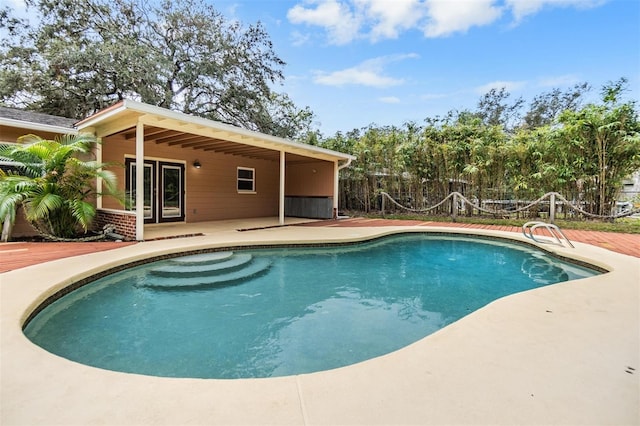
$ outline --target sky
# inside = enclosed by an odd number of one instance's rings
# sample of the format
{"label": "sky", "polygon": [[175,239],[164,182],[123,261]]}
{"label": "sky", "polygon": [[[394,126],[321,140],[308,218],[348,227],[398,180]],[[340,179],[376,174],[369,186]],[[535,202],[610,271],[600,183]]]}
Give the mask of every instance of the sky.
{"label": "sky", "polygon": [[[326,137],[369,126],[401,126],[409,121],[422,124],[427,117],[445,116],[451,110],[474,110],[481,96],[493,88],[505,88],[514,100],[520,96],[528,103],[536,96],[557,88],[566,89],[585,81],[593,86],[588,100],[597,103],[601,86],[624,77],[629,79],[628,99],[640,99],[640,0],[204,0],[228,18],[248,25],[261,22],[271,39],[275,53],[286,62],[284,82],[273,89],[288,94],[298,107],[309,107],[315,114],[314,126]],[[24,8],[23,0],[6,0],[19,10]]]}
{"label": "sky", "polygon": [[514,99],[521,96],[528,102],[535,96],[557,88],[566,89],[580,82],[588,82],[593,86],[589,101],[598,101],[600,87],[625,76],[630,81],[628,99],[640,99],[640,0],[293,0],[210,0],[216,9],[229,18],[248,24],[260,21],[270,35],[275,51],[286,63],[284,84],[274,89],[287,93],[299,107],[308,106],[316,115],[315,125],[325,137],[368,126],[401,126],[407,122],[423,123],[425,118],[445,115],[450,110],[475,109],[480,97],[491,89],[505,87]]}

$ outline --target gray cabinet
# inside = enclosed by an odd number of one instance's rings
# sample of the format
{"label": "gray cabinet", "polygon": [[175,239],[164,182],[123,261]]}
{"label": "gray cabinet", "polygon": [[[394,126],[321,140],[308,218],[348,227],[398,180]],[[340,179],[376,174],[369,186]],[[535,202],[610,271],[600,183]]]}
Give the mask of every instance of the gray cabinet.
{"label": "gray cabinet", "polygon": [[332,197],[317,197],[295,196],[285,196],[285,216],[294,217],[310,218],[325,219],[329,219],[333,218],[333,201]]}

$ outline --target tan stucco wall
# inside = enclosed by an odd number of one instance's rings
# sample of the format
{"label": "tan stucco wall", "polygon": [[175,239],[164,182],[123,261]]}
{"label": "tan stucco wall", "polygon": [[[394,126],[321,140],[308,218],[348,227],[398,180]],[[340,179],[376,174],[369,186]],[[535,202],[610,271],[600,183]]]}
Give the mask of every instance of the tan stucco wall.
{"label": "tan stucco wall", "polygon": [[[30,134],[34,134],[44,139],[54,139],[61,134],[56,133],[37,131],[26,129],[22,129],[13,127],[9,127],[0,125],[0,142],[4,142],[15,143],[19,137]],[[69,129],[71,131],[73,130]]]}
{"label": "tan stucco wall", "polygon": [[[182,149],[147,141],[145,145],[145,158],[180,162],[185,161],[186,185],[186,222],[195,222],[236,218],[270,216],[278,214],[278,198],[279,164],[275,162],[190,149]],[[126,155],[131,156],[135,155],[135,141],[125,139],[122,134],[103,139],[102,152],[102,162],[114,162],[124,165]],[[256,194],[238,193],[236,189],[237,167],[255,168]],[[111,169],[116,173],[119,186],[124,188],[125,180],[125,167],[116,167]],[[105,198],[102,203],[104,208],[120,209],[119,204],[113,200]],[[196,159],[202,164],[201,169],[195,169],[192,164]]]}
{"label": "tan stucco wall", "polygon": [[312,161],[308,162],[291,164],[287,166],[285,176],[285,194],[288,196],[325,196],[329,197],[333,196],[334,163],[325,161]]}

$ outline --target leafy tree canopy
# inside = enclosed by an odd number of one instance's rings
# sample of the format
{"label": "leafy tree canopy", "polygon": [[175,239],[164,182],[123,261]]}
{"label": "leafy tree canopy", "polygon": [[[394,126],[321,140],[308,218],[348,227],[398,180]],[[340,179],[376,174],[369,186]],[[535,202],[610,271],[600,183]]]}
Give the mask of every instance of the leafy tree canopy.
{"label": "leafy tree canopy", "polygon": [[524,125],[529,128],[534,128],[552,124],[556,122],[564,111],[577,111],[580,107],[583,96],[590,90],[589,84],[584,82],[575,85],[569,89],[563,90],[556,88],[548,92],[535,96],[531,102],[529,110],[524,117]]}
{"label": "leafy tree canopy", "polygon": [[147,103],[224,122],[281,137],[293,138],[305,135],[310,129],[314,114],[308,108],[300,109],[284,94],[274,92],[271,87],[282,82],[284,62],[277,56],[267,33],[260,23],[246,26],[236,21],[229,21],[202,0],[164,0],[160,3],[132,0],[27,0],[28,7],[38,14],[39,26],[31,26],[12,17],[8,9],[0,10],[0,28],[6,30],[0,51],[0,102],[7,105],[80,119],[125,98],[131,98]]}

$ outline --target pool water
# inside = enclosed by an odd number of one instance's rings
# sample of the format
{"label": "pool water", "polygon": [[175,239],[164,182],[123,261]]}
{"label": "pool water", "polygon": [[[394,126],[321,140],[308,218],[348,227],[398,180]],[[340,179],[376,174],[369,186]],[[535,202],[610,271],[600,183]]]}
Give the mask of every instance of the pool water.
{"label": "pool water", "polygon": [[313,372],[349,365],[397,350],[428,335],[503,296],[559,282],[592,276],[598,272],[561,261],[527,246],[484,239],[413,234],[385,238],[366,243],[339,247],[263,249],[201,255],[146,264],[99,279],[65,296],[43,309],[24,329],[26,336],[36,344],[57,355],[89,365],[111,370],[158,376],[208,378],[272,377]]}

